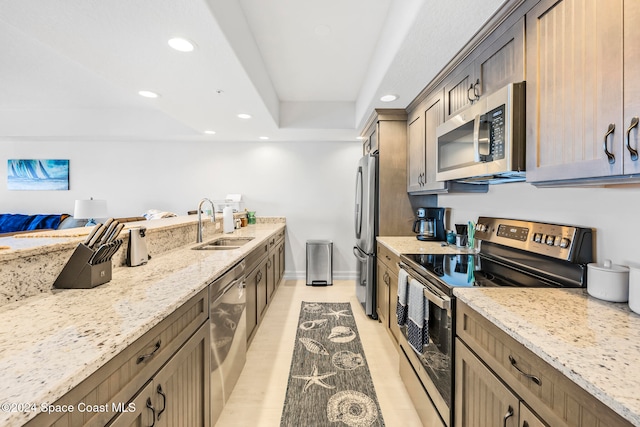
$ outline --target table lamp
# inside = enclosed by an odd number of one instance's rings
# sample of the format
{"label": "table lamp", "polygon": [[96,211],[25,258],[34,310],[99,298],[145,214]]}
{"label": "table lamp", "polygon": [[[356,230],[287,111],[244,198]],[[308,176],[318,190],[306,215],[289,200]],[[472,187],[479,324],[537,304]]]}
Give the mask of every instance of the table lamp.
{"label": "table lamp", "polygon": [[74,213],[74,218],[79,219],[88,219],[86,226],[92,226],[96,225],[94,218],[105,218],[108,216],[106,200],[95,200],[92,197],[88,200],[75,200]]}

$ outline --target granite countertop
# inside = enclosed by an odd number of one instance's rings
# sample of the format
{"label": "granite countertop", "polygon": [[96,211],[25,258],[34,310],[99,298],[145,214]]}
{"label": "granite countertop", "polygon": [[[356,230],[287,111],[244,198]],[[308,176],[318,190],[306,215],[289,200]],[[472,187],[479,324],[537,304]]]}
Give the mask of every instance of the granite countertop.
{"label": "granite countertop", "polygon": [[[226,235],[255,237],[252,241],[236,250],[216,251],[192,251],[194,244],[154,257],[148,264],[133,268],[115,269],[112,281],[95,288],[83,290],[65,289],[42,294],[0,307],[0,404],[53,403],[203,289],[213,280],[274,234],[284,229],[285,223],[268,223],[248,226]],[[20,426],[38,414],[30,412],[26,413],[9,412],[2,410],[0,414],[0,426]]]}
{"label": "granite countertop", "polygon": [[588,295],[584,289],[496,288],[456,288],[454,293],[458,299],[468,305],[538,356],[634,425],[640,425],[640,371],[637,364],[640,359],[640,315],[631,312],[626,303],[613,303],[602,301]]}
{"label": "granite countertop", "polygon": [[398,256],[410,253],[441,254],[466,252],[466,249],[459,248],[454,245],[449,245],[444,242],[426,241],[421,241],[411,236],[378,236],[377,241],[382,244]]}

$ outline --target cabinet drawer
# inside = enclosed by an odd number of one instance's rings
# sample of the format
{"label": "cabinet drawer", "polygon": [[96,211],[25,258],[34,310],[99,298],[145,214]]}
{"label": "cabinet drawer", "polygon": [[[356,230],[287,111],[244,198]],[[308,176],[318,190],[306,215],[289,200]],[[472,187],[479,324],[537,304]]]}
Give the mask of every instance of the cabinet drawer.
{"label": "cabinet drawer", "polygon": [[393,252],[385,246],[379,243],[377,245],[377,259],[385,264],[394,274],[396,278],[399,270],[398,264],[400,260],[398,256]]}
{"label": "cabinet drawer", "polygon": [[492,323],[465,304],[457,301],[456,333],[480,359],[550,425],[557,426],[629,426],[630,424],[601,402],[505,333]]}
{"label": "cabinet drawer", "polygon": [[167,361],[208,318],[209,314],[208,287],[199,293],[108,362],[101,368],[57,401],[55,405],[71,405],[77,408],[79,403],[86,405],[107,405],[109,410],[105,412],[42,413],[31,421],[27,426],[55,425],[60,426],[104,426],[116,413],[112,411],[112,404],[118,405],[130,401],[132,397]]}

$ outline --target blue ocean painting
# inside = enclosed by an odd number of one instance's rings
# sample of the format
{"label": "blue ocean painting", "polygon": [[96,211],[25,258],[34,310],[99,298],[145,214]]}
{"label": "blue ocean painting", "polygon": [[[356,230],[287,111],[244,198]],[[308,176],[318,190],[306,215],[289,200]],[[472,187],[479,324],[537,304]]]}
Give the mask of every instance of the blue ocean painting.
{"label": "blue ocean painting", "polygon": [[69,160],[64,160],[54,159],[50,160],[40,159],[9,159],[7,166],[7,186],[8,190],[47,190],[52,191],[69,189]]}

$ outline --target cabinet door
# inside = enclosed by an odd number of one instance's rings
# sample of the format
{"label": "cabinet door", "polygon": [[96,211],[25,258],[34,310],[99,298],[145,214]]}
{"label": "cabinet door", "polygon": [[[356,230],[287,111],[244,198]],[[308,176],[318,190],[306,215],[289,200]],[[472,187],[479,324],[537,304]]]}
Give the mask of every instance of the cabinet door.
{"label": "cabinet door", "polygon": [[276,286],[278,286],[283,278],[284,274],[285,266],[285,244],[283,239],[277,246],[277,260],[278,260],[277,264],[278,266],[276,276]]}
{"label": "cabinet door", "polygon": [[257,310],[258,324],[264,316],[267,305],[268,298],[267,297],[267,265],[269,258],[266,258],[258,267],[256,276],[254,280],[256,284],[256,292]]}
{"label": "cabinet door", "polygon": [[107,426],[110,427],[143,427],[150,426],[154,423],[157,410],[154,403],[153,398],[154,393],[153,388],[153,383],[151,380],[126,406],[132,410],[121,413],[112,420]]}
{"label": "cabinet door", "polygon": [[407,193],[421,191],[424,182],[425,168],[425,159],[426,161],[425,148],[424,121],[423,109],[422,104],[417,107],[416,111],[408,120],[408,156],[407,165],[408,174]]}
{"label": "cabinet door", "polygon": [[257,276],[260,268],[256,268],[248,274],[245,281],[246,285],[246,311],[247,333],[247,341],[249,342],[258,322],[257,305],[257,282],[258,284]]}
{"label": "cabinet door", "polygon": [[153,383],[156,405],[156,426],[161,427],[199,426],[206,427],[210,425],[210,358],[210,334],[209,323],[205,323],[185,344],[155,376]]}
{"label": "cabinet door", "polygon": [[640,1],[624,1],[624,8],[624,90],[624,106],[625,116],[623,124],[625,132],[624,137],[625,151],[624,174],[640,173],[640,159],[634,152],[632,156],[632,150],[640,151],[640,124],[636,124],[640,115],[640,76],[638,72],[640,67],[640,27],[638,23],[640,19]]}
{"label": "cabinet door", "polygon": [[424,189],[431,190],[443,190],[447,187],[445,182],[439,182],[436,180],[437,164],[437,127],[444,122],[444,108],[443,91],[438,89],[427,101],[424,116],[425,150],[426,154],[425,163],[425,168]]}
{"label": "cabinet door", "polygon": [[[543,0],[526,15],[527,54],[527,181],[534,182],[619,175],[623,172],[622,135],[624,131],[622,123],[623,75],[623,51],[622,0],[599,1],[591,0]],[[614,132],[606,137],[610,125],[614,125]]]}
{"label": "cabinet door", "polygon": [[463,342],[456,338],[455,345],[456,354],[455,361],[455,427],[506,426],[517,427],[519,418],[519,399],[480,361],[466,346]]}
{"label": "cabinet door", "polygon": [[270,251],[268,257],[266,265],[266,292],[267,296],[266,303],[270,302],[272,297],[275,290],[276,278],[276,272],[277,268],[276,264],[277,254],[274,245],[274,249]]}
{"label": "cabinet door", "polygon": [[477,79],[473,62],[468,62],[448,78],[444,88],[445,104],[445,120],[447,120],[463,109],[469,106],[474,99],[474,86]]}
{"label": "cabinet door", "polygon": [[377,270],[376,301],[378,318],[385,328],[389,328],[389,318],[388,314],[389,306],[389,271],[385,264],[378,260],[377,265]]}
{"label": "cabinet door", "polygon": [[548,427],[548,425],[546,424],[538,417],[522,402],[520,404],[520,419],[519,426],[524,427]]}
{"label": "cabinet door", "polygon": [[525,50],[524,23],[524,17],[503,33],[498,35],[483,52],[481,52],[476,60],[476,74],[479,81],[476,91],[480,96],[490,94],[512,82],[520,82],[525,80],[525,65],[524,54]]}

